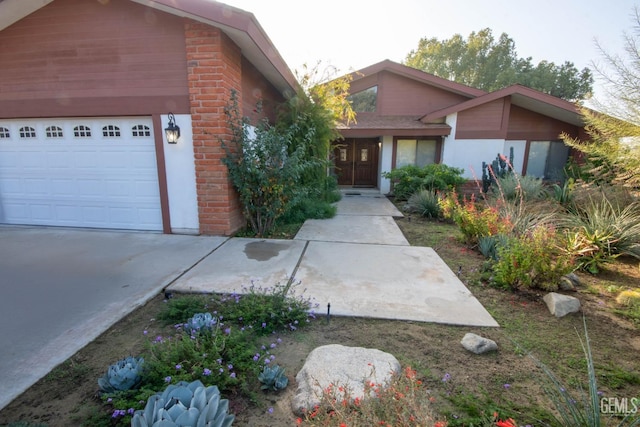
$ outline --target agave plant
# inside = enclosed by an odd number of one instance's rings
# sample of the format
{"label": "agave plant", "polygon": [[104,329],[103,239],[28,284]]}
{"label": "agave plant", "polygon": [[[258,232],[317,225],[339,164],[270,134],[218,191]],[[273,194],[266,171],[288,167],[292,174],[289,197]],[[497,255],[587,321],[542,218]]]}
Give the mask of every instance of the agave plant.
{"label": "agave plant", "polygon": [[214,317],[210,313],[198,313],[192,316],[184,325],[184,329],[189,333],[191,333],[208,330],[210,331],[215,324],[217,324],[218,319]]}
{"label": "agave plant", "polygon": [[102,392],[111,393],[118,391],[125,391],[135,388],[140,384],[142,369],[145,360],[141,357],[135,358],[130,356],[121,360],[110,366],[104,376],[98,379],[98,384]]}
{"label": "agave plant", "polygon": [[134,413],[130,427],[227,427],[232,425],[236,416],[228,414],[229,404],[228,400],[221,399],[219,389],[215,386],[205,387],[201,381],[197,380],[190,383],[182,381],[174,385],[169,385],[163,392],[155,394],[148,399],[144,410],[139,410]]}
{"label": "agave plant", "polygon": [[284,368],[277,365],[271,366],[267,365],[259,375],[258,378],[262,384],[261,389],[266,390],[272,390],[277,391],[285,388],[288,384],[288,379],[284,373]]}

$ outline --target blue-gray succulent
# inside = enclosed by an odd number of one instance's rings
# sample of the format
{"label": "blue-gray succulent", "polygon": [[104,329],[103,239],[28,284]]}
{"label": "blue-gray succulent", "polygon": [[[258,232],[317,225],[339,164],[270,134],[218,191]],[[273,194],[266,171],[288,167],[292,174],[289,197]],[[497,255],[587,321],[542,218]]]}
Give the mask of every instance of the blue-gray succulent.
{"label": "blue-gray succulent", "polygon": [[144,410],[139,410],[134,413],[131,423],[131,427],[230,427],[236,416],[228,414],[229,404],[228,400],[221,398],[217,386],[205,387],[200,380],[189,383],[182,381],[174,385],[170,385],[163,391],[152,396],[148,399]]}
{"label": "blue-gray succulent", "polygon": [[266,365],[261,373],[259,374],[258,379],[263,384],[260,389],[277,391],[286,388],[288,384],[288,379],[284,373],[284,368],[277,365],[272,366]]}
{"label": "blue-gray succulent", "polygon": [[140,384],[142,371],[145,360],[141,357],[135,358],[130,356],[122,359],[110,366],[104,376],[98,379],[98,384],[101,391],[107,393],[112,393],[118,391],[124,391],[136,388]]}
{"label": "blue-gray succulent", "polygon": [[202,331],[209,331],[218,323],[218,319],[207,312],[208,313],[198,313],[192,316],[183,326],[185,331],[192,334]]}

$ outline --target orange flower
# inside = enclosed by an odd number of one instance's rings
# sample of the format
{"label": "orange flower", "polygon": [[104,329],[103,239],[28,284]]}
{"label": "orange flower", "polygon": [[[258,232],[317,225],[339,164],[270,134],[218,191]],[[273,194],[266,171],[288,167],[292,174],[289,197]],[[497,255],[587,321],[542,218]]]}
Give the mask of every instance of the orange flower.
{"label": "orange flower", "polygon": [[445,421],[437,421],[434,425],[434,427],[445,427],[447,426],[447,422]]}
{"label": "orange flower", "polygon": [[514,420],[510,418],[509,419],[502,421],[504,420],[499,420],[496,422],[496,426],[499,427],[517,427],[517,426]]}

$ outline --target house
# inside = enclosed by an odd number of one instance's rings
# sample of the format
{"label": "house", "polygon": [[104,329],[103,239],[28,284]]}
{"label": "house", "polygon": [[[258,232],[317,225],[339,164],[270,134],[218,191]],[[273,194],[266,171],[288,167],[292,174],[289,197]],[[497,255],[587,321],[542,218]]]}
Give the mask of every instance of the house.
{"label": "house", "polygon": [[381,175],[385,172],[409,164],[420,166],[432,163],[441,163],[464,169],[464,176],[470,180],[482,177],[482,162],[491,163],[499,153],[508,155],[513,147],[514,157],[514,168],[518,173],[549,179],[560,177],[570,152],[560,139],[562,132],[575,137],[584,135],[584,123],[579,112],[574,104],[520,85],[515,85],[490,93],[450,81],[391,61],[386,60],[351,74],[351,98],[357,115],[355,123],[340,125],[339,130],[344,139],[335,143],[333,153],[339,185],[345,186],[378,188],[383,195],[390,192],[390,182]]}
{"label": "house", "polygon": [[[228,181],[219,139],[230,133],[224,114],[232,89],[238,93],[241,112],[256,122],[262,114],[273,119],[274,106],[298,88],[296,79],[252,14],[211,0],[0,0],[0,224],[17,224],[162,231],[168,233],[231,234],[244,224],[236,193]],[[177,144],[168,144],[165,133],[170,121],[181,129]],[[258,113],[254,107],[259,100],[265,109]]]}

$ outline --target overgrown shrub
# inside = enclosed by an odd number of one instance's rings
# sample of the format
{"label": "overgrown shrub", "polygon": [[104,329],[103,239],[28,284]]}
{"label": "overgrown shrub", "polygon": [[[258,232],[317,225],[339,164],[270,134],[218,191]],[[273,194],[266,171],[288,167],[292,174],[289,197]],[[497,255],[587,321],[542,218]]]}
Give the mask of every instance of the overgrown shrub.
{"label": "overgrown shrub", "polygon": [[420,190],[409,197],[405,208],[410,212],[414,212],[424,217],[436,219],[441,217],[442,213],[440,206],[440,202],[438,194],[434,191],[430,190]]}
{"label": "overgrown shrub", "polygon": [[384,172],[383,177],[390,179],[393,184],[393,194],[396,199],[401,200],[406,200],[413,194],[423,189],[434,191],[446,191],[455,190],[467,180],[462,177],[463,169],[453,167],[442,164],[430,164],[423,167],[419,167],[414,165],[409,165],[397,168],[389,172]]}
{"label": "overgrown shrub", "polygon": [[313,139],[313,127],[301,138],[295,123],[286,129],[271,127],[266,121],[262,121],[251,136],[246,120],[240,117],[235,93],[232,93],[231,106],[225,109],[233,136],[230,142],[220,141],[226,155],[222,160],[227,167],[230,179],[240,198],[243,214],[249,225],[258,237],[262,237],[273,228],[277,219],[283,215],[290,205],[306,195],[305,188],[297,185],[300,178],[305,171],[314,166],[314,160],[306,157],[307,146]]}
{"label": "overgrown shrub", "polygon": [[496,207],[477,203],[473,194],[470,198],[464,197],[461,202],[458,198],[457,193],[453,192],[442,198],[440,204],[444,217],[453,221],[457,224],[463,234],[464,238],[467,243],[476,244],[481,237],[499,234],[507,234],[512,230],[512,225],[509,220],[501,216],[499,209]]}
{"label": "overgrown shrub", "polygon": [[538,226],[531,232],[521,236],[511,238],[497,250],[497,260],[493,266],[495,284],[499,286],[512,289],[525,288],[538,288],[550,291],[557,289],[561,277],[574,269],[572,256],[563,249],[560,243],[560,237],[552,227]]}

